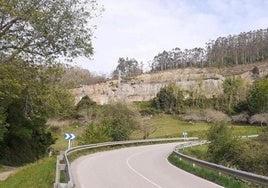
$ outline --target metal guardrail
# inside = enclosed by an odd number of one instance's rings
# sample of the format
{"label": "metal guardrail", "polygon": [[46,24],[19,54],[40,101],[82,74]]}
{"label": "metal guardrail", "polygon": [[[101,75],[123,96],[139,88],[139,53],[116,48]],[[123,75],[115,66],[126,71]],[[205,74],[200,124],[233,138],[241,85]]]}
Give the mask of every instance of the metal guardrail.
{"label": "metal guardrail", "polygon": [[[57,155],[56,174],[55,179],[54,188],[73,188],[75,187],[70,170],[70,163],[68,157],[68,155],[74,152],[90,149],[98,148],[108,146],[131,145],[129,144],[153,143],[164,142],[185,141],[196,140],[199,138],[195,137],[190,137],[186,138],[176,138],[156,139],[136,140],[127,141],[109,142],[96,144],[84,145],[71,148],[63,152],[62,151],[58,157]],[[65,173],[65,178],[67,182],[60,182],[61,177],[61,173]]]}
{"label": "metal guardrail", "polygon": [[[71,148],[63,152],[58,156],[57,155],[56,174],[54,188],[73,188],[75,187],[70,170],[70,163],[68,159],[68,155],[72,153],[77,151],[90,149],[103,147],[108,146],[114,146],[134,144],[143,143],[152,143],[174,141],[184,141],[197,140],[197,137],[192,137],[190,138],[181,138],[159,139],[137,140],[127,141],[109,142],[96,144],[84,145]],[[207,143],[206,141],[196,141],[194,142],[190,142],[181,144],[176,147],[173,152],[180,158],[191,162],[198,165],[217,171],[221,173],[226,174],[257,183],[267,186],[268,184],[268,177],[255,174],[243,171],[230,168],[205,161],[200,160],[183,154],[178,151],[183,148],[190,147],[200,145]],[[61,173],[62,171],[65,175],[67,182],[61,183],[60,181]]]}
{"label": "metal guardrail", "polygon": [[174,151],[175,154],[181,159],[183,159],[203,167],[211,169],[219,172],[225,174],[236,177],[246,180],[267,186],[268,186],[268,177],[256,174],[243,171],[226,167],[221,165],[219,165],[205,161],[200,160],[183,154],[179,152],[179,150],[184,148],[189,147],[200,145],[207,143],[206,141],[201,141],[199,142],[191,142],[177,146]]}

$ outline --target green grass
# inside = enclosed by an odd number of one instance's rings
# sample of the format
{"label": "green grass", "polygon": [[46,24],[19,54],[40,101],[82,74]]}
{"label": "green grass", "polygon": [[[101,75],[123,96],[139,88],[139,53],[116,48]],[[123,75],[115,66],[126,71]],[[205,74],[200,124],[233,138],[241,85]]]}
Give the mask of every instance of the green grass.
{"label": "green grass", "polygon": [[26,166],[21,168],[18,172],[10,176],[7,180],[3,181],[0,181],[0,187],[7,188],[13,188],[17,187],[22,188],[44,188],[53,187],[53,182],[54,184],[55,177],[56,159],[53,157],[49,158],[45,158],[36,162],[37,163],[30,164]]}
{"label": "green grass", "polygon": [[[183,121],[179,120],[179,118],[175,116],[167,115],[158,115],[151,117],[149,121],[146,122],[146,124],[151,130],[149,136],[149,138],[177,137],[182,137],[182,133],[187,130],[189,138],[190,137],[195,136],[200,137],[204,137],[205,130],[206,131],[209,127],[209,125],[205,123],[190,123]],[[132,139],[142,139],[143,137],[143,133],[138,131],[135,131],[131,136]]]}
{"label": "green grass", "polygon": [[66,150],[68,147],[68,140],[64,139],[64,133],[73,133],[76,137],[72,142],[72,146],[77,146],[78,144],[79,138],[83,133],[86,127],[85,125],[77,124],[70,124],[72,125],[61,127],[63,128],[59,128],[59,130],[54,132],[53,135],[56,139],[56,140],[55,144],[52,145],[52,149],[53,148],[55,152],[58,152]]}
{"label": "green grass", "polygon": [[191,173],[208,180],[216,183],[227,188],[249,188],[249,186],[245,183],[240,180],[236,179],[235,178],[223,175],[221,175],[214,171],[202,168],[198,166],[193,167],[193,165],[192,164],[185,161],[180,160],[175,154],[173,154],[169,156],[169,161],[174,165],[186,171]]}
{"label": "green grass", "polygon": [[180,152],[186,155],[191,156],[195,158],[201,159],[202,160],[206,160],[206,156],[208,145],[206,144],[202,145],[196,146],[193,147],[190,147],[180,150]]}
{"label": "green grass", "polygon": [[[146,122],[146,126],[152,131],[149,131],[149,138],[171,137],[182,137],[182,133],[187,130],[189,138],[190,137],[195,137],[204,138],[205,140],[206,131],[210,128],[210,124],[201,122],[199,123],[191,123],[184,121],[178,120],[180,119],[176,116],[169,115],[165,115],[161,114],[163,115],[156,115],[150,118],[151,119]],[[230,125],[230,126],[233,130],[234,135],[240,136],[258,134],[263,128],[258,126],[238,125]],[[131,135],[131,139],[142,139],[144,134],[140,131],[136,131]]]}
{"label": "green grass", "polygon": [[237,136],[251,135],[255,135],[260,133],[264,128],[259,126],[255,126],[243,125],[232,125],[234,126],[230,126],[233,130],[234,135]]}
{"label": "green grass", "polygon": [[4,169],[4,168],[1,164],[0,166],[0,171],[1,173]]}

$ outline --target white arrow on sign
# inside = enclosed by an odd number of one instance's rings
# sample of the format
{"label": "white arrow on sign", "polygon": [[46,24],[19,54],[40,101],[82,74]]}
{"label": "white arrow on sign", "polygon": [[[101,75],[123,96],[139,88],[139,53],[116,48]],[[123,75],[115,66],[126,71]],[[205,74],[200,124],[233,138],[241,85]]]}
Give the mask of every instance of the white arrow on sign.
{"label": "white arrow on sign", "polygon": [[70,134],[66,133],[65,132],[64,137],[67,141],[68,140],[70,139]]}
{"label": "white arrow on sign", "polygon": [[70,139],[71,140],[75,139],[76,136],[75,135],[71,133],[70,136],[69,140]]}
{"label": "white arrow on sign", "polygon": [[71,134],[67,133],[66,134],[65,132],[64,137],[66,140],[71,140],[75,139],[76,136],[72,133]]}

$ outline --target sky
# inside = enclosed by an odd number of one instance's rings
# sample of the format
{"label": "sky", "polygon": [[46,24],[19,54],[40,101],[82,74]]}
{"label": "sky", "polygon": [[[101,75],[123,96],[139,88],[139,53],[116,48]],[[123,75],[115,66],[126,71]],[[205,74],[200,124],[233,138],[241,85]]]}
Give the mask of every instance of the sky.
{"label": "sky", "polygon": [[93,19],[92,22],[98,27],[94,31],[94,37],[92,41],[94,49],[94,54],[90,60],[82,57],[75,60],[75,65],[79,66],[97,74],[108,74],[115,70],[118,63],[119,57],[135,58],[139,62],[143,62],[146,67],[151,60],[159,53],[165,50],[171,50],[177,47],[181,49],[200,47],[205,47],[206,42],[222,37],[248,31],[268,28],[268,0],[97,0],[105,9],[99,17]]}

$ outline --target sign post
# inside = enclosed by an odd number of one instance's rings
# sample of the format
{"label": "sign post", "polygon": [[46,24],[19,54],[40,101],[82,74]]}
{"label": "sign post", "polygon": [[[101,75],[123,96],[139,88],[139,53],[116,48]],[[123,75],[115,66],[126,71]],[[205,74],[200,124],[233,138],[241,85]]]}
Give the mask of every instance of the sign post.
{"label": "sign post", "polygon": [[188,132],[184,131],[182,134],[184,139],[187,138]]}
{"label": "sign post", "polygon": [[64,136],[65,139],[68,140],[68,148],[69,150],[72,146],[72,140],[75,139],[76,136],[72,133],[65,133]]}

